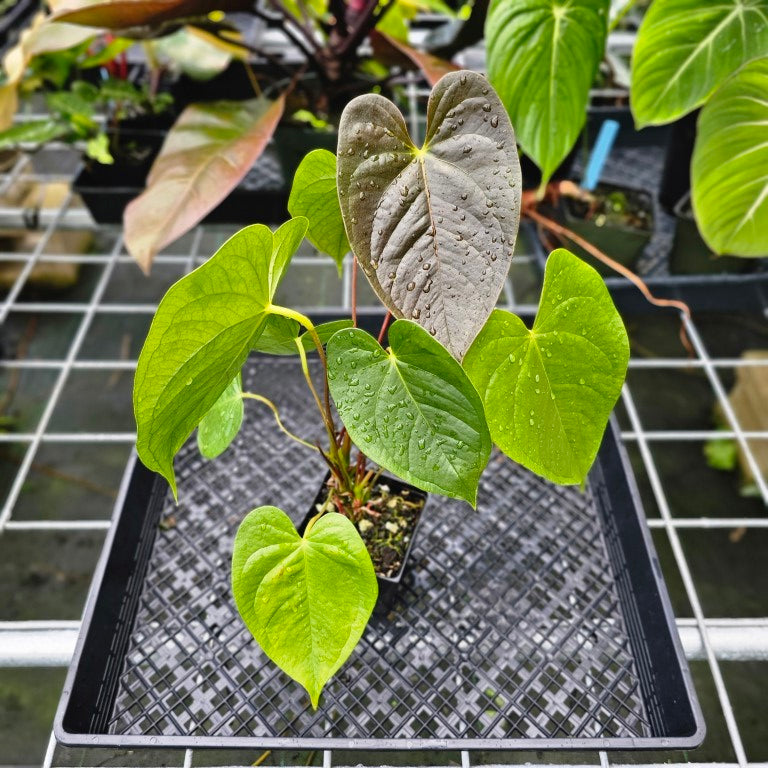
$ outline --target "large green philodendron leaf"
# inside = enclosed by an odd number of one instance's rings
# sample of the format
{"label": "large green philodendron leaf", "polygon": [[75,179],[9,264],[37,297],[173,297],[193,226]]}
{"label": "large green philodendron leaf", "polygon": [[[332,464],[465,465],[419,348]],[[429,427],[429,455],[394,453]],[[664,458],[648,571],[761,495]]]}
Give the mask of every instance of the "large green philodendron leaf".
{"label": "large green philodendron leaf", "polygon": [[333,153],[323,149],[317,149],[307,154],[302,160],[296,171],[288,203],[288,210],[292,216],[305,216],[310,222],[307,237],[319,250],[331,256],[336,262],[341,275],[344,256],[349,252],[350,248],[341,214],[336,184],[336,158]]}
{"label": "large green philodendron leaf", "polygon": [[609,415],[621,391],[629,358],[629,346],[625,328],[602,279],[595,270],[564,249],[557,249],[548,258],[539,310],[531,331],[516,315],[496,309],[464,359],[464,367],[483,400],[492,438],[502,451],[515,461],[559,484],[579,484],[584,481],[598,451]]}
{"label": "large green philodendron leaf", "polygon": [[137,451],[144,465],[163,475],[176,493],[173,457],[204,416],[211,409],[242,367],[269,313],[272,299],[290,258],[302,240],[307,227],[307,219],[297,218],[287,222],[273,234],[268,227],[259,224],[246,227],[223,244],[210,260],[172,286],[161,301],[138,360],[133,397],[137,431]]}
{"label": "large green philodendron leaf", "polygon": [[282,114],[284,104],[282,95],[273,102],[263,97],[239,102],[222,101],[194,104],[187,107],[170,130],[148,176],[146,189],[125,208],[124,220],[126,248],[147,273],[157,252],[196,225],[236,187],[257,160],[273,133]]}
{"label": "large green philodendron leaf", "polygon": [[199,451],[205,458],[214,459],[226,450],[237,435],[242,424],[244,412],[241,375],[239,372],[198,425],[197,439]]}
{"label": "large green philodendron leaf", "polygon": [[396,317],[417,320],[460,360],[495,305],[507,275],[519,224],[521,189],[521,176],[514,135],[505,110],[484,76],[464,71],[445,75],[433,90],[428,103],[426,139],[422,150],[413,145],[401,114],[392,103],[377,94],[357,97],[343,111],[339,131],[338,184],[342,212],[350,242],[374,290]]}
{"label": "large green philodendron leaf", "polygon": [[489,459],[491,442],[481,401],[465,372],[447,350],[418,325],[410,321],[398,320],[389,329],[390,348],[386,353],[370,334],[358,329],[340,331],[331,338],[327,346],[330,390],[342,420],[352,440],[364,453],[381,466],[423,489],[466,500],[475,506],[479,478]]}
{"label": "large green philodendron leaf", "polygon": [[646,13],[638,33],[632,60],[631,107],[638,127],[671,122],[704,103],[713,92],[727,77],[748,60],[768,54],[768,0],[722,0],[706,2],[699,0],[654,0]]}
{"label": "large green philodendron leaf", "polygon": [[700,114],[692,163],[692,202],[696,219],[705,241],[716,253],[755,257],[768,255],[768,56],[746,64],[717,90]]}
{"label": "large green philodendron leaf", "polygon": [[267,656],[292,678],[305,687],[316,709],[323,686],[348,658],[362,635],[377,599],[378,587],[370,557],[363,542],[352,523],[341,514],[326,513],[300,538],[288,517],[276,507],[265,506],[252,511],[241,523],[235,539],[232,563],[232,587],[237,607],[245,623]]}
{"label": "large green philodendron leaf", "polygon": [[573,147],[585,121],[590,89],[605,49],[610,0],[492,0],[485,26],[488,76],[509,113],[522,150],[532,158],[542,171],[542,185],[546,184],[554,171]]}

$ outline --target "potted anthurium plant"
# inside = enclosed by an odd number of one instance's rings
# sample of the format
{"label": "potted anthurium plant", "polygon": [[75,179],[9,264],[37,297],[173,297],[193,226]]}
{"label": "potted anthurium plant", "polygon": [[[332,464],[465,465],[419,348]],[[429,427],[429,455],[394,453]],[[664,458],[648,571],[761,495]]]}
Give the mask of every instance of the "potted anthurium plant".
{"label": "potted anthurium plant", "polygon": [[[530,329],[514,314],[494,308],[507,276],[517,234],[521,206],[520,171],[513,128],[499,98],[483,75],[462,71],[442,77],[429,98],[426,141],[416,147],[397,108],[381,95],[360,95],[345,108],[339,128],[338,156],[320,149],[308,156],[297,172],[290,207],[294,216],[274,232],[257,223],[232,236],[206,263],[171,287],[159,306],[138,361],[134,392],[138,454],[145,464],[165,477],[176,494],[173,457],[197,426],[199,446],[208,457],[221,453],[236,435],[243,417],[243,399],[257,398],[273,409],[279,426],[288,433],[275,405],[258,394],[241,391],[240,370],[253,350],[295,353],[325,429],[327,443],[315,445],[288,434],[325,459],[331,473],[301,536],[282,509],[259,506],[242,519],[234,544],[231,585],[239,612],[266,654],[306,689],[315,708],[324,685],[350,655],[364,631],[377,599],[376,573],[361,533],[375,524],[377,498],[389,505],[393,488],[378,473],[385,469],[420,489],[477,504],[478,483],[494,444],[513,460],[560,484],[584,484],[626,373],[629,351],[625,329],[600,276],[566,249],[549,257],[538,315]],[[306,235],[321,247],[347,242],[374,290],[396,320],[376,338],[351,323],[315,326],[307,316],[272,302],[294,252]],[[309,365],[309,352],[317,354],[318,366]]]}
{"label": "potted anthurium plant", "polygon": [[[699,109],[690,165],[690,198],[693,216],[706,245],[700,258],[705,271],[711,271],[711,256],[726,254],[745,257],[768,256],[768,128],[768,0],[726,0],[716,3],[702,3],[691,0],[653,0],[639,29],[632,60],[631,81],[631,105],[637,126],[670,124]],[[681,208],[678,226],[684,229],[694,224]],[[680,240],[691,247],[697,238],[687,234]],[[682,201],[668,200],[670,208]]]}

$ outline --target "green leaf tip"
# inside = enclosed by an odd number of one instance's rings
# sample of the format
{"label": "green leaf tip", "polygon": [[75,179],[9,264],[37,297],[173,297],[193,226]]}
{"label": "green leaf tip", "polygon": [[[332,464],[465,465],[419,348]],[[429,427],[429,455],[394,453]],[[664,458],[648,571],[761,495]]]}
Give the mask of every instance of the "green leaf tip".
{"label": "green leaf tip", "polygon": [[599,273],[564,248],[551,253],[547,263],[539,309],[532,328],[528,329],[520,318],[506,311],[496,309],[466,355],[464,366],[483,401],[492,438],[502,451],[514,460],[553,482],[581,485],[585,480],[599,448],[608,418],[621,390],[629,358],[629,344],[624,326]]}
{"label": "green leaf tip", "polygon": [[389,329],[390,351],[385,351],[373,336],[359,329],[341,330],[328,343],[328,365],[330,389],[341,418],[355,444],[376,463],[422,489],[465,500],[476,506],[479,478],[489,459],[491,442],[480,398],[460,365],[443,346],[418,324],[408,320],[397,320]]}
{"label": "green leaf tip", "polygon": [[238,374],[266,321],[274,295],[286,270],[291,257],[302,241],[307,227],[307,219],[295,218],[285,223],[273,234],[267,226],[257,224],[244,228],[227,240],[207,262],[173,285],[161,301],[140,354],[134,381],[133,401],[137,430],[137,452],[143,463],[166,478],[176,494],[173,457]]}
{"label": "green leaf tip", "polygon": [[286,514],[276,507],[264,506],[249,512],[236,533],[232,561],[232,591],[241,617],[266,655],[288,675],[307,689],[313,708],[317,708],[323,687],[349,657],[362,635],[375,605],[378,594],[378,585],[370,557],[354,525],[339,513],[327,513],[301,538]]}

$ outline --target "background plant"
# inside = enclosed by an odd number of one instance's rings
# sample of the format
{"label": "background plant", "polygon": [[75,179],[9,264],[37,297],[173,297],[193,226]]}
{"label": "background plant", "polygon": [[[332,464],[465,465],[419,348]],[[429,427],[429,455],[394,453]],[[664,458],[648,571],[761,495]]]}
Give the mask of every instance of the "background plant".
{"label": "background plant", "polygon": [[693,211],[704,239],[714,252],[745,256],[768,255],[768,122],[768,0],[728,0],[716,3],[701,3],[690,0],[653,0],[639,30],[632,61],[631,105],[638,127],[668,123],[702,106],[691,168]]}
{"label": "background plant", "polygon": [[[627,334],[599,275],[567,251],[555,251],[548,262],[539,312],[530,330],[512,313],[494,310],[512,255],[520,213],[520,172],[512,127],[499,99],[484,77],[467,71],[446,75],[430,95],[426,143],[414,146],[399,111],[380,95],[359,96],[345,109],[340,126],[336,190],[329,182],[333,155],[309,156],[298,170],[292,197],[294,217],[273,233],[263,225],[247,227],[225,243],[210,260],[172,287],[160,304],[138,362],[134,393],[138,452],[144,464],[166,476],[176,494],[173,457],[197,425],[202,452],[216,455],[234,438],[243,416],[242,398],[255,398],[271,408],[282,430],[310,450],[319,451],[332,470],[331,494],[300,538],[286,514],[273,507],[259,507],[245,518],[236,538],[233,559],[233,590],[240,613],[266,654],[307,689],[315,707],[324,684],[350,654],[366,625],[377,596],[372,567],[353,522],[375,478],[367,458],[419,487],[476,504],[479,478],[489,459],[492,440],[508,455],[555,482],[584,483],[624,377],[628,358]],[[378,339],[356,327],[315,327],[308,317],[272,302],[292,256],[309,230],[317,242],[340,243],[344,231],[369,281],[395,318],[383,347],[386,320]],[[252,350],[295,353],[329,439],[326,447],[316,446],[284,428],[277,406],[256,393],[241,393],[240,370]],[[318,355],[322,383],[317,387],[308,362],[308,348]],[[298,214],[316,211],[313,222]],[[332,587],[343,579],[343,593]]]}
{"label": "background plant", "polygon": [[[113,128],[120,120],[140,114],[155,114],[163,112],[172,101],[168,94],[152,95],[147,88],[141,88],[126,80],[109,77],[94,84],[88,81],[76,79],[66,87],[44,94],[48,110],[47,118],[21,121],[0,133],[0,150],[20,145],[41,145],[56,139],[68,142],[82,142],[86,156],[100,163],[112,164],[119,149],[119,131]],[[52,54],[46,59],[56,59],[57,55]]]}
{"label": "background plant", "polygon": [[610,0],[492,0],[485,25],[488,77],[497,90],[516,128],[518,140],[523,151],[532,158],[542,171],[540,191],[544,189],[552,174],[572,149],[585,123],[590,89],[604,55],[609,23]]}
{"label": "background plant", "polygon": [[[215,5],[194,0],[170,0],[161,4],[148,0],[126,3],[73,1],[58,5],[48,18],[39,20],[34,45],[26,43],[24,58],[6,69],[10,86],[7,112],[15,112],[16,85],[29,63],[29,57],[41,52],[41,39],[50,40],[50,31],[65,31],[78,43],[106,33],[113,36],[111,46],[142,42],[150,65],[154,92],[163,59],[168,59],[182,70],[194,73],[196,63],[205,60],[226,64],[231,58],[242,62],[253,84],[253,98],[188,105],[170,131],[147,179],[147,189],[127,208],[124,219],[126,247],[146,271],[157,252],[196,224],[234,189],[260,156],[281,119],[299,112],[333,121],[335,113],[355,94],[381,87],[390,80],[389,65],[421,69],[432,84],[453,66],[407,45],[408,24],[417,9],[429,9],[452,17],[453,11],[441,0],[368,0],[348,3],[341,0],[273,0],[256,4],[248,0],[223,0]],[[248,43],[236,20],[245,16],[273,22],[277,17],[288,39],[305,58],[301,67],[289,66],[262,49]],[[370,37],[375,55],[361,54],[361,43]],[[269,70],[253,71],[252,62],[269,61]],[[63,37],[56,49],[67,49]]]}

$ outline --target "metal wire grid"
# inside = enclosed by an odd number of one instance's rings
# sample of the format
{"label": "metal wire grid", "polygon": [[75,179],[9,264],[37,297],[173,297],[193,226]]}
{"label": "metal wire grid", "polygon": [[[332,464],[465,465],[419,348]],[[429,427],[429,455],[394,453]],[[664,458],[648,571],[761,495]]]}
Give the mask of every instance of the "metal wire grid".
{"label": "metal wire grid", "polygon": [[[135,369],[136,359],[83,359],[79,357],[84,341],[95,319],[106,314],[129,314],[150,316],[156,303],[106,300],[106,291],[117,270],[131,262],[116,231],[111,247],[103,252],[87,255],[47,252],[53,234],[82,226],[85,216],[70,193],[61,205],[40,215],[45,230],[33,250],[27,253],[0,253],[0,262],[20,262],[21,269],[0,305],[0,322],[5,322],[11,313],[36,314],[51,317],[75,314],[80,320],[63,358],[0,359],[0,372],[23,369],[52,372],[56,380],[34,430],[0,435],[0,442],[23,445],[23,457],[0,513],[0,531],[34,532],[107,530],[108,520],[15,520],[13,514],[39,449],[48,443],[75,444],[133,443],[135,436],[132,432],[55,431],[50,428],[51,418],[71,375],[79,371],[129,371]],[[768,517],[676,517],[670,504],[651,447],[658,443],[732,437],[738,442],[753,472],[762,502],[768,504],[768,486],[759,469],[750,441],[768,439],[768,432],[744,430],[729,402],[721,371],[768,364],[764,361],[710,356],[695,320],[683,320],[696,354],[694,358],[632,359],[630,369],[694,369],[703,371],[728,423],[728,430],[649,430],[643,426],[630,384],[625,386],[621,398],[631,426],[622,432],[623,441],[638,448],[661,518],[648,520],[651,528],[664,530],[693,612],[693,618],[677,621],[689,658],[704,658],[708,662],[736,760],[730,765],[765,767],[768,763],[749,762],[719,663],[722,658],[759,659],[768,658],[768,619],[707,619],[679,535],[679,529],[746,528],[768,528]],[[0,625],[2,645],[23,647],[17,657],[38,663],[64,663],[78,622],[5,622]],[[26,300],[23,294],[33,270],[42,263],[86,264],[102,268],[85,301],[66,302]],[[161,254],[155,262],[187,273],[212,253],[211,242],[224,240],[225,231],[201,225],[185,242],[183,248]],[[0,193],[19,181],[47,182],[69,178],[31,170],[22,157],[0,180]],[[536,311],[528,295],[521,296],[519,286],[509,281],[504,291],[504,302],[512,311]],[[351,262],[346,260],[337,304],[346,309],[351,305]],[[322,262],[315,254],[303,253],[294,258],[295,271],[317,269]],[[54,764],[55,744],[52,735],[43,764],[47,768]],[[604,751],[598,754],[601,767],[617,766]],[[460,752],[461,768],[473,766],[470,752]],[[329,768],[335,763],[332,751],[323,752],[323,768]],[[531,254],[517,254],[516,266],[523,271]],[[194,753],[188,749],[184,755],[184,768],[193,766]],[[36,654],[29,642],[30,636],[42,645]],[[299,308],[309,314],[318,307],[306,303]],[[0,209],[1,218],[23,212]],[[410,99],[420,96],[411,88]],[[414,134],[420,127],[412,124]]]}

